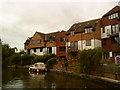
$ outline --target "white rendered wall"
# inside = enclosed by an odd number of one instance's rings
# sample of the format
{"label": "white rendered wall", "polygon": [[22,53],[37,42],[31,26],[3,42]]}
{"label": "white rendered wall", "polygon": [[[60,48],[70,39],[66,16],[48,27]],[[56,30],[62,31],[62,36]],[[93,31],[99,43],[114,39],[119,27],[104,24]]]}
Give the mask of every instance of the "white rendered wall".
{"label": "white rendered wall", "polygon": [[56,55],[56,47],[52,47],[52,53]]}
{"label": "white rendered wall", "polygon": [[42,55],[46,54],[45,51],[46,51],[46,47],[45,49],[44,47],[42,52],[40,52],[40,48],[37,48],[35,53],[34,50],[35,49],[30,49],[30,54]]}
{"label": "white rendered wall", "polygon": [[43,52],[40,52],[40,49],[36,49],[36,52],[33,52],[37,55],[43,55]]}
{"label": "white rendered wall", "polygon": [[102,47],[102,43],[101,40],[95,39],[95,47]]}
{"label": "white rendered wall", "polygon": [[69,46],[70,46],[70,42],[67,42],[66,45]]}
{"label": "white rendered wall", "polygon": [[30,54],[34,54],[34,49],[30,49]]}
{"label": "white rendered wall", "polygon": [[82,41],[78,41],[78,50],[82,50],[83,48],[82,49],[83,46]]}
{"label": "white rendered wall", "polygon": [[43,48],[43,54],[47,54],[47,48]]}
{"label": "white rendered wall", "polygon": [[[85,48],[85,50],[89,49],[93,49],[97,47],[101,47],[101,40],[96,39],[92,39],[91,41],[91,45],[90,46],[86,46],[86,40],[81,41],[83,42],[79,41],[79,45],[78,49],[80,50],[84,50]],[[82,43],[82,47],[81,45]]]}

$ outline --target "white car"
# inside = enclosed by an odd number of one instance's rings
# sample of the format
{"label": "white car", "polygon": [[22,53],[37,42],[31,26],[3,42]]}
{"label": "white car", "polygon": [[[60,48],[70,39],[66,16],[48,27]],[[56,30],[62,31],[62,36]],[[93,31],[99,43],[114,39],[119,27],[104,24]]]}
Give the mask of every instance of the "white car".
{"label": "white car", "polygon": [[43,71],[47,71],[45,67],[45,64],[41,62],[37,62],[39,63],[36,63],[30,67],[29,68],[30,71],[34,71],[38,72]]}

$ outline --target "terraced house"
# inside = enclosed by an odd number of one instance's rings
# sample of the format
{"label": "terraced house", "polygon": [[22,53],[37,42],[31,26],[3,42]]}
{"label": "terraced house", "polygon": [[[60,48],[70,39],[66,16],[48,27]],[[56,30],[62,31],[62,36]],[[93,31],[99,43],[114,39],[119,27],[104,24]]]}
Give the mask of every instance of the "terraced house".
{"label": "terraced house", "polygon": [[72,55],[72,57],[76,56],[78,50],[91,49],[98,47],[101,47],[101,39],[100,24],[100,19],[94,19],[96,20],[92,20],[84,22],[77,23],[73,24],[69,30],[67,32],[67,39],[68,37],[67,44],[68,58],[72,58],[69,56]]}
{"label": "terraced house", "polygon": [[25,48],[29,54],[33,54],[42,55],[49,53],[55,53],[58,59],[64,58],[71,59],[76,56],[78,50],[83,51],[81,50],[88,49],[93,49],[97,47],[103,47],[107,52],[106,54],[105,52],[104,58],[111,60],[112,57],[112,61],[109,62],[113,62],[114,60],[113,58],[117,55],[119,54],[120,50],[120,6],[115,6],[115,7],[102,16],[102,18],[92,20],[83,22],[76,23],[71,26],[67,31],[61,31],[46,34],[38,32],[36,32],[33,36],[33,37],[28,38],[25,43]]}
{"label": "terraced house", "polygon": [[101,21],[101,34],[102,46],[107,52],[105,56],[105,58],[110,58],[113,60],[109,62],[114,62],[114,57],[119,54],[120,50],[119,41],[120,43],[119,39],[120,41],[120,34],[119,36],[120,30],[119,32],[120,28],[120,6],[115,6],[114,8],[109,11],[104,15],[102,16]]}
{"label": "terraced house", "polygon": [[61,58],[66,57],[66,31],[60,31],[62,32],[57,31],[59,32],[55,32],[47,34],[42,33],[38,32],[35,33],[32,37],[28,38],[24,44],[25,44],[25,48],[27,52],[27,53],[31,54],[42,55],[50,53],[56,54],[58,58]]}
{"label": "terraced house", "polygon": [[30,54],[43,55],[48,53],[52,53],[56,54],[56,38],[59,34],[59,32],[57,32],[46,34],[38,32],[36,32],[33,36],[33,37],[28,38],[24,44],[25,44],[25,48],[28,53]]}

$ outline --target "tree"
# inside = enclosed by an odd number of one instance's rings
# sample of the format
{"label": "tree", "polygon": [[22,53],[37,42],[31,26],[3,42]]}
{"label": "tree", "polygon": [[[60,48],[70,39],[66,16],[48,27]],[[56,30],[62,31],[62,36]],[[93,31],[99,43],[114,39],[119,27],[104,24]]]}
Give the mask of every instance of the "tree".
{"label": "tree", "polygon": [[9,64],[10,66],[11,64],[14,65],[20,65],[21,59],[21,55],[19,54],[14,54],[8,58],[9,62],[8,60]]}
{"label": "tree", "polygon": [[87,50],[79,51],[78,56],[78,58],[80,62],[80,68],[81,72],[89,74],[93,71],[98,71],[99,70],[101,66],[101,62],[104,51],[102,48],[94,48],[96,49],[91,49]]}
{"label": "tree", "polygon": [[12,48],[10,48],[9,44],[3,44],[2,47],[2,63],[4,64],[2,64],[5,68],[8,64],[9,66],[8,61],[10,64],[9,57],[12,56],[14,53],[15,55],[15,49],[18,49],[16,47]]}

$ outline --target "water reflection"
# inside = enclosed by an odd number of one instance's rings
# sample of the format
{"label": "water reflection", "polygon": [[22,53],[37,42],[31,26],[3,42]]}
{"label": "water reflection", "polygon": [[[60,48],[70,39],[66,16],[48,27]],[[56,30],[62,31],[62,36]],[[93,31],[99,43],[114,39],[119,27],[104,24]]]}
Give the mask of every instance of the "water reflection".
{"label": "water reflection", "polygon": [[63,75],[55,73],[32,73],[27,70],[21,69],[4,69],[3,72],[3,88],[103,88],[108,86],[98,84],[90,81],[78,78],[74,78],[71,76]]}

